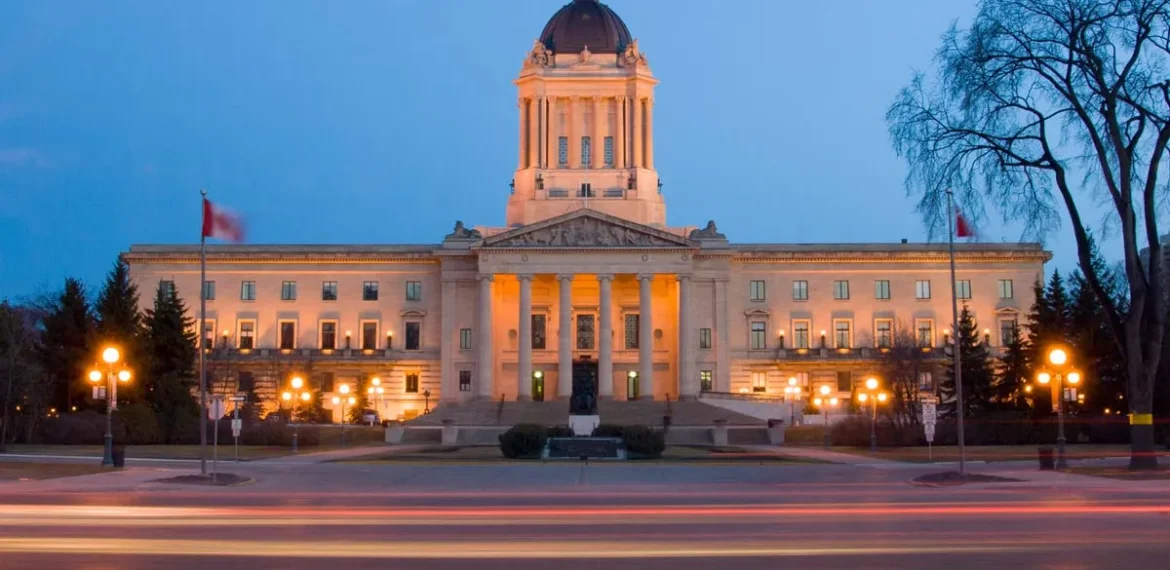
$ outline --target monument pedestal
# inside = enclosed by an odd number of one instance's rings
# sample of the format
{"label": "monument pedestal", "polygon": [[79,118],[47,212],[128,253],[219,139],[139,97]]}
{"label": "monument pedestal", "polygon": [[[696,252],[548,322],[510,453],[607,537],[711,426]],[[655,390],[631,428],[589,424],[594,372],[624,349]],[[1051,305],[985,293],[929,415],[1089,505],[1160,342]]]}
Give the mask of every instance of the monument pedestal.
{"label": "monument pedestal", "polygon": [[593,431],[600,423],[600,415],[570,415],[568,425],[576,437],[587,437],[592,435]]}

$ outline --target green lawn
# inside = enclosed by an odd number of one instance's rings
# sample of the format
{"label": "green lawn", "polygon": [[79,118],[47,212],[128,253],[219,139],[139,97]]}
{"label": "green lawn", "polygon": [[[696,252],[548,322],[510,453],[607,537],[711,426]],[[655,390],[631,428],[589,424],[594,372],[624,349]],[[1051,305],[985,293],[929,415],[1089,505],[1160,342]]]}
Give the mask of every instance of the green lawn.
{"label": "green lawn", "polygon": [[[873,455],[868,448],[848,447],[832,447],[834,451],[894,461],[909,462],[935,462],[958,461],[958,446],[937,446],[932,449],[925,447],[879,448]],[[1023,445],[1019,446],[966,446],[966,460],[992,462],[1022,460],[1036,461],[1038,457],[1038,445]],[[1089,444],[1069,444],[1066,448],[1066,458],[1071,459],[1093,459],[1123,457],[1129,457],[1129,445]],[[1160,454],[1164,457],[1170,456],[1164,449]]]}
{"label": "green lawn", "polygon": [[0,461],[0,481],[38,480],[87,475],[109,470],[96,464],[55,463],[17,462]]}
{"label": "green lawn", "polygon": [[[100,457],[103,453],[103,447],[99,445],[90,446],[84,445],[31,445],[12,444],[5,446],[6,454],[80,456]],[[200,455],[200,445],[131,445],[127,448],[127,458],[174,459],[198,459]],[[240,460],[250,460],[289,455],[292,450],[288,447],[262,446],[239,446]],[[230,460],[235,456],[233,446],[220,444],[219,449],[219,459]],[[321,451],[329,449],[321,447],[302,448],[303,452]],[[211,445],[207,450],[207,458],[211,458]]]}
{"label": "green lawn", "polygon": [[[337,462],[368,463],[473,463],[496,462],[533,462],[538,460],[511,460],[504,458],[498,446],[487,445],[481,446],[446,447],[436,446],[403,453],[390,451],[384,454],[337,460]],[[688,462],[711,463],[807,463],[808,461],[791,459],[774,454],[750,452],[737,447],[717,448],[698,446],[667,446],[661,458],[650,460],[636,460],[632,463],[681,463]]]}

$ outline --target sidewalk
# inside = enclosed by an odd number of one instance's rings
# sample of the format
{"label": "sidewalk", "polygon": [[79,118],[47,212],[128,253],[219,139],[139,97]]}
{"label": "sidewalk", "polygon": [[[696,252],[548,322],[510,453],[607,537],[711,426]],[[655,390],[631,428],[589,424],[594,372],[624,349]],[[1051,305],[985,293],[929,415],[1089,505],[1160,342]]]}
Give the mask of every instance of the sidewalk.
{"label": "sidewalk", "polygon": [[810,447],[774,446],[764,446],[742,446],[746,449],[761,453],[770,453],[795,459],[810,460],[863,467],[920,467],[924,465],[899,462],[876,458],[872,458],[854,454],[829,451]]}
{"label": "sidewalk", "polygon": [[76,492],[108,492],[131,491],[158,479],[199,472],[197,464],[194,469],[186,468],[132,467],[112,469],[108,472],[41,480],[17,481],[8,481],[0,482],[0,494],[49,493],[54,494]]}
{"label": "sidewalk", "polygon": [[414,451],[433,446],[421,445],[372,445],[370,446],[359,446],[315,452],[304,452],[293,455],[254,460],[247,463],[256,466],[279,465],[306,465],[324,463],[338,460],[355,459],[367,456]]}

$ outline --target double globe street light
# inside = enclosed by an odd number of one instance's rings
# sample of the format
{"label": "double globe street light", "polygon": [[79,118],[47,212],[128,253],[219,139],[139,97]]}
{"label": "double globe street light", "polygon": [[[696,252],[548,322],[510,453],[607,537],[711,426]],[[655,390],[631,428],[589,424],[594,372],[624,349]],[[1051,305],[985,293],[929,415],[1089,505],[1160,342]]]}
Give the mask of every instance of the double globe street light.
{"label": "double globe street light", "polygon": [[883,404],[887,402],[888,398],[888,394],[879,390],[879,383],[876,378],[872,377],[865,381],[865,391],[859,393],[857,397],[859,402],[863,404],[869,401],[871,408],[871,430],[870,443],[871,453],[876,453],[876,445],[877,441],[876,432],[876,411],[879,403]]}
{"label": "double globe street light", "polygon": [[1061,469],[1067,468],[1066,453],[1065,454],[1066,440],[1064,429],[1064,380],[1074,386],[1081,382],[1081,374],[1072,368],[1070,355],[1068,350],[1062,347],[1053,347],[1047,354],[1048,367],[1052,370],[1043,370],[1037,374],[1037,382],[1042,385],[1049,385],[1055,378],[1057,395],[1056,407],[1058,423],[1056,468]]}
{"label": "double globe street light", "polygon": [[820,395],[814,398],[813,402],[816,407],[821,410],[823,416],[824,436],[824,447],[827,451],[831,446],[831,430],[829,426],[828,415],[830,407],[834,408],[838,406],[839,402],[838,398],[834,396],[830,397],[832,390],[829,385],[821,385],[819,390]]}
{"label": "double globe street light", "polygon": [[281,396],[283,402],[290,402],[290,408],[289,423],[293,425],[292,446],[293,453],[297,453],[298,443],[298,438],[297,425],[295,421],[295,416],[297,401],[301,401],[308,403],[312,398],[312,393],[305,389],[305,384],[304,379],[300,376],[293,376],[290,380],[290,389],[283,392]]}
{"label": "double globe street light", "polygon": [[342,413],[341,426],[341,444],[344,448],[346,444],[346,422],[347,424],[346,409],[347,405],[352,406],[356,404],[356,398],[349,395],[351,387],[347,384],[341,384],[338,389],[341,395],[332,397],[331,401],[335,406],[340,405]]}
{"label": "double globe street light", "polygon": [[117,407],[117,386],[119,382],[128,383],[132,377],[130,370],[126,368],[117,369],[117,365],[121,360],[121,352],[117,347],[108,346],[101,351],[101,359],[106,365],[106,369],[102,370],[95,366],[88,374],[89,381],[95,385],[95,400],[101,392],[100,382],[105,378],[106,382],[105,390],[106,408],[106,432],[104,438],[104,450],[102,462],[102,466],[113,466],[113,448],[112,413]]}

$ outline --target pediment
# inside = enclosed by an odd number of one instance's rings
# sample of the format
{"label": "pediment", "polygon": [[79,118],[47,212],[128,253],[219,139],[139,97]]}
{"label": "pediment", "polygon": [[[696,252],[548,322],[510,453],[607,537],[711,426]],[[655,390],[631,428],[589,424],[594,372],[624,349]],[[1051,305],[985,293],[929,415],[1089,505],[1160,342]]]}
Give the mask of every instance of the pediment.
{"label": "pediment", "polygon": [[482,247],[517,248],[692,248],[696,245],[686,238],[654,228],[591,210],[581,209],[573,212],[499,234],[484,240]]}

